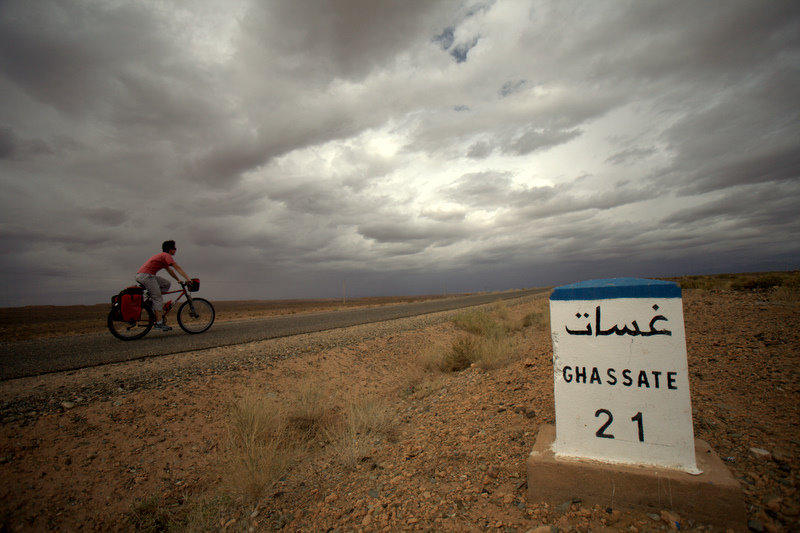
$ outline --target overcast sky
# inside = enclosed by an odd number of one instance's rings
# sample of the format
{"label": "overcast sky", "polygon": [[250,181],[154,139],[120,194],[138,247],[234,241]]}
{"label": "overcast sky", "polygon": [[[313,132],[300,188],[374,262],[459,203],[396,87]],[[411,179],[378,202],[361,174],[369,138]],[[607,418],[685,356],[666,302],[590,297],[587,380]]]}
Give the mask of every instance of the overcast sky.
{"label": "overcast sky", "polygon": [[146,0],[0,0],[0,217],[2,306],[103,302],[132,281],[140,265],[168,238],[178,241],[177,261],[190,275],[202,278],[201,295],[214,299],[324,297],[440,293],[554,285],[595,278],[797,269],[800,265],[800,7],[798,1],[608,1]]}

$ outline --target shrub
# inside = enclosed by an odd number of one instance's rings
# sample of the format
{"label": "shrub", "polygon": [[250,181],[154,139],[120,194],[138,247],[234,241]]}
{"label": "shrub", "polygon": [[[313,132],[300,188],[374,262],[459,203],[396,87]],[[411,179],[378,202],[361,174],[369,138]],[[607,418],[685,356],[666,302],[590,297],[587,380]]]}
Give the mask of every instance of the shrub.
{"label": "shrub", "polygon": [[686,279],[682,279],[678,281],[679,286],[684,290],[695,289],[707,289],[712,288],[712,282],[706,279],[702,279],[698,277],[691,276]]}
{"label": "shrub", "polygon": [[759,291],[768,290],[782,284],[783,279],[780,275],[774,274],[767,274],[752,278],[746,278],[740,281],[734,282],[731,287],[732,289],[741,291],[754,290]]}
{"label": "shrub", "polygon": [[446,352],[441,365],[441,370],[446,371],[459,371],[469,367],[479,358],[480,343],[478,339],[473,336],[459,336],[453,343],[449,351]]}
{"label": "shrub", "polygon": [[538,311],[528,313],[524,317],[522,323],[523,328],[534,327],[538,328],[543,326],[547,323],[543,313]]}
{"label": "shrub", "polygon": [[800,289],[800,271],[793,271],[786,274],[783,280],[782,285],[783,286],[795,289]]}
{"label": "shrub", "polygon": [[420,360],[425,368],[448,372],[455,372],[468,368],[474,364],[485,369],[495,368],[503,365],[513,358],[518,344],[513,333],[523,328],[534,326],[538,328],[546,326],[547,320],[545,312],[541,310],[548,302],[544,299],[539,299],[534,302],[535,310],[527,314],[522,320],[520,325],[514,325],[508,308],[503,303],[497,303],[493,308],[493,314],[483,309],[463,311],[455,315],[452,321],[455,327],[467,333],[457,337],[448,349],[429,349],[421,355]]}
{"label": "shrub", "polygon": [[516,339],[508,336],[500,337],[487,337],[483,338],[472,335],[461,335],[453,342],[449,350],[443,352],[435,362],[433,368],[445,372],[457,372],[475,365],[485,369],[490,369],[502,366],[513,358],[517,345]]}

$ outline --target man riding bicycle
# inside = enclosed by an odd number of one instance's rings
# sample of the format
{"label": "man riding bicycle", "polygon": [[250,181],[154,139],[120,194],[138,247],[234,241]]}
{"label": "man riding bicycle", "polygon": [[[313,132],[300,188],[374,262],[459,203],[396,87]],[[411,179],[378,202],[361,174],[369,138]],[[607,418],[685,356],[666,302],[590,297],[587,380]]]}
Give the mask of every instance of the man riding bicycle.
{"label": "man riding bicycle", "polygon": [[149,258],[138,271],[135,277],[136,281],[145,287],[149,294],[152,301],[155,320],[154,329],[170,332],[172,328],[163,323],[163,304],[162,291],[168,291],[171,284],[169,280],[156,275],[161,269],[166,269],[169,274],[180,283],[181,281],[174,271],[173,266],[189,283],[191,279],[175,261],[173,257],[176,252],[175,240],[169,240],[162,243],[162,252]]}

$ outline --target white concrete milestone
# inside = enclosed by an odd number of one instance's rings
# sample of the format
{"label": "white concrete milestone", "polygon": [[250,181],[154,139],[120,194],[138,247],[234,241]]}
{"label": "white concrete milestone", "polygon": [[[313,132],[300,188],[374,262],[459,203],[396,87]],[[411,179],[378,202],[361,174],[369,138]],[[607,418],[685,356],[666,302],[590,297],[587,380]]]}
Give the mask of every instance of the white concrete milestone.
{"label": "white concrete milestone", "polygon": [[633,278],[616,278],[581,282],[556,288],[550,297],[551,333],[553,342],[556,421],[556,436],[553,448],[556,457],[593,459],[607,462],[661,466],[695,474],[700,473],[696,465],[681,292],[677,283]]}

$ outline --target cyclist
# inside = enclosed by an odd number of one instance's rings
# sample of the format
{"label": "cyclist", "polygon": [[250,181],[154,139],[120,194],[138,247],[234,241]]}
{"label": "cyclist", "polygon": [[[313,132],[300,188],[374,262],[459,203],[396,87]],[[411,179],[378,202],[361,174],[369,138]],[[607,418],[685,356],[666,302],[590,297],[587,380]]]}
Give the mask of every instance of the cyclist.
{"label": "cyclist", "polygon": [[163,323],[163,304],[162,291],[168,291],[171,284],[169,280],[156,275],[161,269],[165,269],[175,279],[180,282],[180,278],[176,274],[173,267],[190,283],[191,279],[175,261],[173,257],[176,252],[175,240],[169,240],[162,243],[162,252],[151,257],[144,263],[135,276],[135,280],[146,288],[152,301],[155,320],[154,329],[170,332],[172,328]]}

